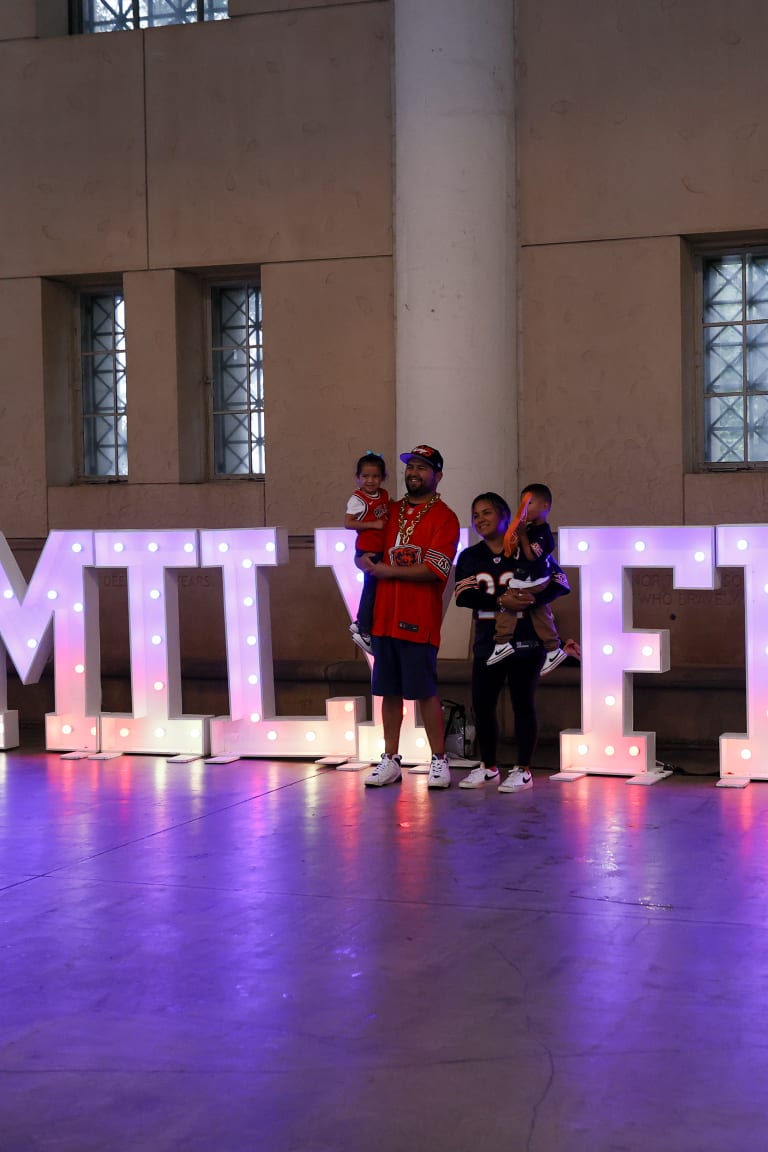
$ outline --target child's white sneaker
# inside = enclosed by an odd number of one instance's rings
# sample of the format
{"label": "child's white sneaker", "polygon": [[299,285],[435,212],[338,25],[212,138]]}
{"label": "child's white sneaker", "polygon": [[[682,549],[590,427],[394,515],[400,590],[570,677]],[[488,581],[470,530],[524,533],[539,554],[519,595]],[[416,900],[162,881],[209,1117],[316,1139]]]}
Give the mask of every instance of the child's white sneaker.
{"label": "child's white sneaker", "polygon": [[540,675],[543,676],[549,673],[567,658],[567,654],[562,647],[557,649],[547,652],[544,663],[542,667]]}
{"label": "child's white sneaker", "polygon": [[349,625],[349,630],[352,635],[353,642],[362,650],[369,655],[373,655],[371,640],[370,634],[361,632],[356,621]]}
{"label": "child's white sneaker", "polygon": [[487,666],[493,665],[503,660],[514,653],[515,649],[514,645],[510,643],[496,644],[493,652],[486,662]]}

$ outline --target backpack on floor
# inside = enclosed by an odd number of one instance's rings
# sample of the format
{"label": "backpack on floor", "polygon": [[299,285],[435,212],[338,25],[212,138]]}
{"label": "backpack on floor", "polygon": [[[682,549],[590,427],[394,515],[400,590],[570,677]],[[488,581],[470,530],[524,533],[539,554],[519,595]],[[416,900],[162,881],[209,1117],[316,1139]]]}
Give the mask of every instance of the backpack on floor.
{"label": "backpack on floor", "polygon": [[443,716],[445,739],[445,749],[448,756],[460,758],[471,758],[474,749],[475,730],[473,725],[467,723],[466,708],[453,700],[441,699],[441,705]]}

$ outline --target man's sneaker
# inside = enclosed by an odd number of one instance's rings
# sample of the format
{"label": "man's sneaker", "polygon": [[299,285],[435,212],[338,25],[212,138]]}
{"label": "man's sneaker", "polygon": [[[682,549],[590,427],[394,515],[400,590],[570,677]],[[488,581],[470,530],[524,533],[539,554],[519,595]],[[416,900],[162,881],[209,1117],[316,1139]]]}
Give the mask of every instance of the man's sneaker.
{"label": "man's sneaker", "polygon": [[384,753],[380,761],[369,775],[364,778],[364,786],[369,787],[380,787],[401,781],[401,755],[390,756]]}
{"label": "man's sneaker", "polygon": [[509,773],[503,783],[499,786],[498,791],[506,793],[513,792],[520,792],[532,788],[532,776],[530,771],[521,767],[516,766]]}
{"label": "man's sneaker", "polygon": [[427,787],[430,789],[447,788],[451,786],[451,776],[447,757],[434,755],[433,754],[428,775]]}
{"label": "man's sneaker", "polygon": [[483,766],[474,769],[464,778],[459,783],[459,788],[473,789],[482,788],[485,784],[499,781],[499,773],[498,769],[487,769]]}
{"label": "man's sneaker", "polygon": [[568,654],[562,647],[557,649],[547,652],[544,663],[542,667],[540,675],[544,676],[549,673],[567,658]]}
{"label": "man's sneaker", "polygon": [[370,635],[366,633],[361,632],[356,621],[348,626],[354,643],[362,650],[369,655],[373,655]]}
{"label": "man's sneaker", "polygon": [[505,643],[496,645],[492,654],[485,663],[489,666],[493,665],[503,660],[514,653],[515,649],[514,645],[510,643]]}

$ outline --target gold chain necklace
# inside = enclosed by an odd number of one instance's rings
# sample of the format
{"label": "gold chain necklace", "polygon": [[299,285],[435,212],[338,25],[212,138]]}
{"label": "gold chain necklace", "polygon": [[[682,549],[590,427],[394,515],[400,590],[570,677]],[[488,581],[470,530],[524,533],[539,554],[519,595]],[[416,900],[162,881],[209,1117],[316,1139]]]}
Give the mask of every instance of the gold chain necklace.
{"label": "gold chain necklace", "polygon": [[398,523],[398,538],[399,546],[407,546],[414,531],[419,522],[426,513],[440,498],[440,493],[434,493],[428,501],[422,505],[419,511],[411,520],[407,522],[406,510],[408,506],[408,497],[404,496],[400,503]]}

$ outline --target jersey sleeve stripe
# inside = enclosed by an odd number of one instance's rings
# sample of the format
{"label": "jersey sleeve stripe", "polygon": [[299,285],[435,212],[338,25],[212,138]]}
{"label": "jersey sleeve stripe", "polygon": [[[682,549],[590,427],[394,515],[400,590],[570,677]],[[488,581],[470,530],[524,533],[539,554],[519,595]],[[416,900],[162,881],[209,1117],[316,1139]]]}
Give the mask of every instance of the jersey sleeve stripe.
{"label": "jersey sleeve stripe", "polygon": [[451,559],[443,553],[437,551],[433,549],[429,549],[425,552],[424,561],[436,570],[443,578],[447,579],[450,574],[452,563]]}

